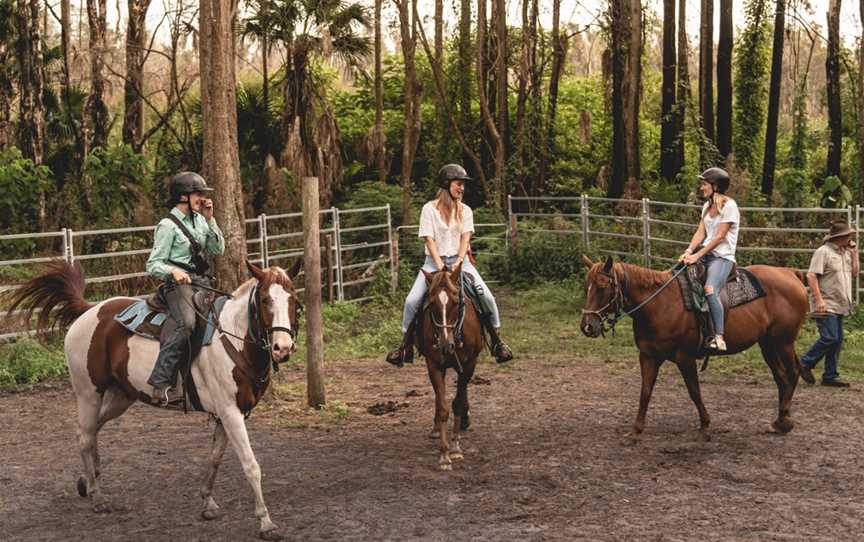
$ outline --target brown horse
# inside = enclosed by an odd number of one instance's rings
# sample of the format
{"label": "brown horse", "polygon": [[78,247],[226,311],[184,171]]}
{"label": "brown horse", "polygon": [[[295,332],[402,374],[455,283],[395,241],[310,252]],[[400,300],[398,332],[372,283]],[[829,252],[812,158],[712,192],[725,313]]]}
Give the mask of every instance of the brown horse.
{"label": "brown horse", "polygon": [[[585,336],[596,337],[602,334],[605,321],[634,309],[659,290],[656,296],[632,314],[635,343],[639,350],[642,381],[639,408],[632,434],[635,439],[643,431],[647,409],[661,364],[668,360],[676,363],[700,416],[700,433],[707,441],[710,419],[701,398],[696,361],[700,351],[698,323],[695,314],[684,309],[681,288],[670,272],[660,272],[625,263],[613,263],[611,256],[604,264],[582,257],[589,269],[585,282],[586,300],[580,327]],[[790,431],[794,424],[790,417],[790,405],[798,380],[800,365],[795,349],[795,343],[808,309],[808,300],[801,273],[794,269],[755,265],[747,268],[762,282],[766,296],[727,311],[726,338],[729,354],[743,351],[758,342],[765,361],[771,370],[778,389],[779,399],[778,418],[771,424],[774,430],[782,434]]]}
{"label": "brown horse", "polygon": [[[288,273],[277,267],[262,269],[248,263],[253,278],[238,288],[224,305],[219,318],[218,340],[202,348],[191,372],[203,410],[218,418],[200,495],[203,501],[202,518],[210,520],[219,517],[219,508],[212,496],[214,481],[226,446],[230,442],[239,459],[256,501],[255,513],[260,522],[258,535],[267,540],[279,540],[281,536],[271,519],[263,498],[260,470],[249,441],[244,416],[255,407],[270,383],[271,365],[286,360],[294,348],[294,339],[297,330],[298,306],[292,280],[299,270],[299,265]],[[151,388],[147,382],[159,350],[159,342],[133,334],[114,320],[114,316],[135,302],[134,298],[116,297],[92,305],[83,298],[85,282],[80,267],[60,262],[49,265],[46,272],[11,291],[11,309],[23,306],[27,319],[38,309],[38,330],[44,330],[59,325],[71,325],[65,337],[65,356],[78,407],[78,440],[85,473],[78,483],[78,494],[91,497],[96,512],[110,512],[111,505],[99,489],[100,460],[96,436],[105,423],[120,416],[136,401],[149,403]],[[170,449],[170,441],[164,440],[164,448]]]}
{"label": "brown horse", "polygon": [[[461,263],[451,270],[445,269],[432,273],[423,271],[427,280],[428,288],[422,312],[422,339],[419,346],[420,353],[425,357],[429,377],[435,393],[436,402],[433,434],[439,437],[439,469],[452,471],[452,460],[462,460],[464,455],[459,442],[460,431],[468,427],[468,385],[475,371],[476,361],[484,346],[484,341],[480,319],[473,303],[462,297]],[[452,366],[458,373],[456,397],[451,402],[454,416],[452,438],[448,439],[447,425],[449,413],[446,397],[445,372]],[[461,337],[457,337],[460,306],[464,301],[464,315]]]}

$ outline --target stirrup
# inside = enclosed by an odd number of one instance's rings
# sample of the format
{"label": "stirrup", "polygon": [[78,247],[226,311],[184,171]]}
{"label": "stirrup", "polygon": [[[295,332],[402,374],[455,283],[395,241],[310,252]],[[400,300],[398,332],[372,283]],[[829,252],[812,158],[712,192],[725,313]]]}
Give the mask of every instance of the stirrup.
{"label": "stirrup", "polygon": [[706,348],[711,351],[718,353],[723,353],[727,351],[727,346],[724,339],[715,336],[710,338],[706,345]]}
{"label": "stirrup", "polygon": [[502,364],[511,361],[514,357],[512,352],[508,345],[502,341],[499,341],[493,348],[493,354],[497,363]]}
{"label": "stirrup", "polygon": [[406,363],[413,363],[413,346],[402,345],[398,348],[388,353],[385,359],[385,361],[397,367],[401,367]]}

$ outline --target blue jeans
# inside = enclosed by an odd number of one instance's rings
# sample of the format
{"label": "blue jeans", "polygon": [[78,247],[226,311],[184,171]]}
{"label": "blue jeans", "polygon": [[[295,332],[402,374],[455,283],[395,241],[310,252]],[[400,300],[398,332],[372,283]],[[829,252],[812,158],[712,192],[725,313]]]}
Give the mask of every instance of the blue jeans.
{"label": "blue jeans", "polygon": [[702,257],[702,262],[706,267],[707,271],[706,284],[706,291],[709,286],[713,289],[712,293],[706,293],[706,296],[716,335],[723,335],[725,326],[724,319],[724,309],[719,299],[719,295],[720,291],[727,281],[730,273],[734,264],[732,260],[721,258],[710,254]]}
{"label": "blue jeans", "polygon": [[803,357],[800,362],[805,366],[812,369],[824,356],[825,364],[822,380],[827,381],[839,378],[838,365],[839,357],[843,343],[843,315],[829,314],[815,319],[821,336]]}
{"label": "blue jeans", "polygon": [[[406,299],[403,314],[402,327],[403,333],[407,331],[408,327],[414,319],[418,310],[422,307],[427,287],[425,275],[420,271]],[[462,264],[462,271],[470,274],[473,278],[476,285],[482,290],[484,299],[492,309],[491,322],[492,326],[497,329],[501,326],[497,304],[491,292],[477,270],[466,256]],[[428,272],[434,272],[438,270],[431,256],[427,256],[422,269]],[[457,260],[456,256],[441,258],[448,267],[454,266]]]}

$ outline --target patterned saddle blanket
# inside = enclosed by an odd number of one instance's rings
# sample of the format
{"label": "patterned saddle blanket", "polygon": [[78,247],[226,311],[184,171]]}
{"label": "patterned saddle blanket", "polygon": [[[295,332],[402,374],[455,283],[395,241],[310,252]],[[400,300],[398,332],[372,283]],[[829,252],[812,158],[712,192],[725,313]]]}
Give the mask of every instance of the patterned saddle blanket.
{"label": "patterned saddle blanket", "polygon": [[[766,295],[764,288],[758,278],[751,271],[735,266],[727,282],[719,293],[720,300],[725,309],[730,309],[758,299]],[[685,308],[690,311],[708,313],[707,301],[704,291],[704,266],[691,265],[677,277],[683,293]]]}
{"label": "patterned saddle blanket", "polygon": [[[155,340],[159,340],[162,328],[169,315],[166,308],[160,306],[154,307],[152,299],[143,299],[127,307],[113,318],[128,330],[140,336]],[[199,297],[195,298],[196,311],[200,314],[197,318],[195,335],[201,337],[201,345],[208,345],[212,343],[220,313],[229,297],[221,296],[209,303],[203,299],[199,303]],[[206,321],[201,318],[202,313],[207,315]]]}

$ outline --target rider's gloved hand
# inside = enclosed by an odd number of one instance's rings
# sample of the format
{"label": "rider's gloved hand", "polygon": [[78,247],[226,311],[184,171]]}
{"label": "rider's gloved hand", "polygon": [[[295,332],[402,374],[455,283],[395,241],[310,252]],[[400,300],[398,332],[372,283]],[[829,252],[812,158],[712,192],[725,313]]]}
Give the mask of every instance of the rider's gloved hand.
{"label": "rider's gloved hand", "polygon": [[177,268],[172,268],[172,276],[175,281],[179,284],[191,284],[191,278],[188,273],[181,269]]}

